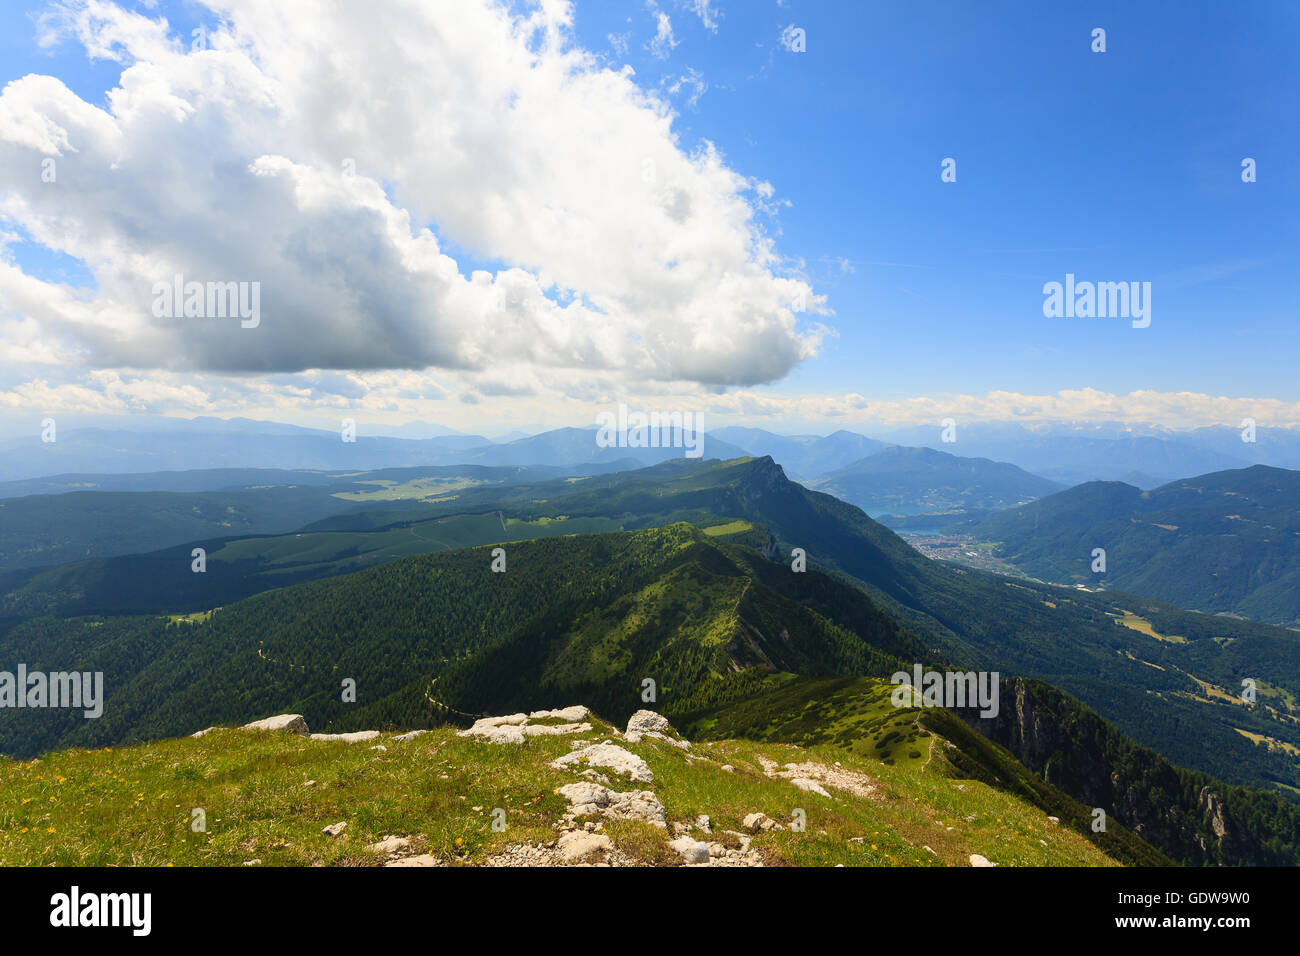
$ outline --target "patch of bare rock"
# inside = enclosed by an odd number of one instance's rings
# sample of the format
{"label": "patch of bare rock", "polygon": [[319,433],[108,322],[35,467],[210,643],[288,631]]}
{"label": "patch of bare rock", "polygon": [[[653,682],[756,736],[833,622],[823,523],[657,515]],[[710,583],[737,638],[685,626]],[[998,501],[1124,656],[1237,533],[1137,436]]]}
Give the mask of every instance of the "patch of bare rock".
{"label": "patch of bare rock", "polygon": [[[494,744],[522,744],[528,736],[548,736],[587,733],[592,729],[591,725],[583,720],[590,714],[586,706],[576,705],[562,709],[534,711],[530,714],[519,713],[511,715],[480,718],[468,729],[458,732],[458,736],[478,738]],[[536,722],[556,719],[565,722],[558,724]]]}
{"label": "patch of bare rock", "polygon": [[606,866],[633,866],[636,862],[618,849],[607,835],[586,830],[572,830],[564,833],[555,841],[544,844],[516,844],[508,846],[500,853],[488,859],[484,865],[493,867]]}
{"label": "patch of bare rock", "polygon": [[444,866],[443,862],[436,857],[430,854],[421,854],[414,856],[399,858],[385,864],[384,867],[435,867]]}
{"label": "patch of bare rock", "polygon": [[761,812],[756,812],[747,815],[742,822],[742,826],[751,833],[759,831],[778,831],[785,830],[784,826]]}
{"label": "patch of bare rock", "polygon": [[396,736],[391,739],[396,742],[405,742],[414,739],[419,736],[429,733],[430,731],[426,729],[420,729],[407,732]]}
{"label": "patch of bare rock", "polygon": [[616,774],[625,775],[636,782],[653,783],[653,774],[645,760],[633,753],[617,745],[604,743],[587,746],[564,755],[551,762],[551,766],[556,769],[576,768],[585,765],[591,767],[607,768]]}
{"label": "patch of bare rock", "polygon": [[658,826],[665,826],[666,810],[655,794],[649,790],[618,792],[596,783],[585,781],[564,785],[556,791],[570,802],[570,808],[564,819],[574,821],[583,817],[592,816],[624,820],[638,820]]}
{"label": "patch of bare rock", "polygon": [[684,750],[690,750],[691,744],[675,734],[666,718],[655,712],[647,710],[639,710],[630,717],[624,735],[629,742],[636,743],[647,737],[657,739]]}
{"label": "patch of bare rock", "polygon": [[367,846],[366,849],[377,855],[381,866],[388,867],[436,867],[445,865],[442,860],[429,853],[417,854],[411,838],[389,835],[378,842]]}
{"label": "patch of bare rock", "polygon": [[585,705],[574,705],[563,709],[533,711],[528,716],[528,720],[556,719],[571,723],[584,721],[591,713]]}
{"label": "patch of bare rock", "polygon": [[283,714],[244,724],[241,729],[249,730],[286,731],[306,736],[309,732],[306,722],[302,715],[294,714]]}
{"label": "patch of bare rock", "polygon": [[[380,731],[370,730],[334,734],[320,733],[311,733],[303,716],[299,714],[282,714],[247,723],[241,726],[242,730],[288,732],[319,741],[360,742],[372,740],[380,736]],[[209,727],[190,735],[196,739],[220,728]],[[408,739],[410,735],[403,735],[400,739]],[[420,733],[425,731],[412,732]]]}
{"label": "patch of bare rock", "polygon": [[786,764],[782,767],[770,759],[758,757],[766,776],[788,779],[796,788],[826,797],[831,796],[826,787],[847,792],[860,797],[873,797],[878,789],[876,784],[862,774],[847,770],[838,765],[833,767],[812,761]]}

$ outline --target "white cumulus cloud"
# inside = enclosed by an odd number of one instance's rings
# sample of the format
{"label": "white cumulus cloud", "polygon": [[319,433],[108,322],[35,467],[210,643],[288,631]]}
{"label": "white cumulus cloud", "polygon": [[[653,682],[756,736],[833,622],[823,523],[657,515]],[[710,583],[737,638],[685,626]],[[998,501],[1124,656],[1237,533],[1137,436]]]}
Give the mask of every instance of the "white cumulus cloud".
{"label": "white cumulus cloud", "polygon": [[[767,186],[732,169],[713,145],[679,143],[669,104],[575,43],[570,3],[544,0],[517,14],[494,2],[329,4],[315,0],[210,0],[201,50],[154,11],[137,13],[102,0],[79,0],[55,6],[41,21],[43,44],[79,43],[89,56],[121,63],[121,77],[103,105],[85,101],[55,77],[31,75],[8,82],[0,101],[0,357],[12,362],[241,374],[331,369],[445,369],[487,374],[502,368],[609,371],[630,382],[672,378],[716,387],[776,381],[816,351],[824,329],[794,308],[825,314],[823,299],[785,268],[762,224]],[[154,317],[154,287],[180,273],[189,282],[259,282],[261,322],[244,329],[237,320]],[[36,242],[84,263],[95,283],[80,290],[23,271],[20,243]],[[44,160],[53,160],[54,182],[42,178]]]}

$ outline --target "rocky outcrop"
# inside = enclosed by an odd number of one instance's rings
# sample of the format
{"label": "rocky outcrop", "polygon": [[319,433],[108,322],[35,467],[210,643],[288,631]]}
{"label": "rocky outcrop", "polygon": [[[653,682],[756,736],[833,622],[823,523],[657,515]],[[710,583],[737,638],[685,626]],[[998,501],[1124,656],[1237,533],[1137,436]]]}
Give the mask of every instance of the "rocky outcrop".
{"label": "rocky outcrop", "polygon": [[557,842],[558,855],[563,862],[572,862],[589,857],[593,854],[611,851],[614,847],[612,841],[607,835],[583,830],[576,830],[563,833]]}
{"label": "rocky outcrop", "polygon": [[525,725],[521,729],[525,736],[557,736],[581,734],[591,731],[593,726],[589,723],[570,723],[550,725],[546,724],[531,724]]}
{"label": "rocky outcrop", "polygon": [[305,736],[309,734],[309,729],[302,715],[296,714],[283,714],[244,724],[241,729],[250,730],[275,731],[287,731]]}
{"label": "rocky outcrop", "polygon": [[477,722],[472,728],[458,732],[457,737],[477,737],[489,743],[502,745],[507,744],[522,744],[525,738],[522,726],[512,724],[481,726]]}
{"label": "rocky outcrop", "polygon": [[630,717],[625,732],[625,738],[632,743],[636,743],[647,737],[661,740],[681,749],[690,750],[690,743],[676,735],[667,719],[655,712],[647,710],[639,710]]}
{"label": "rocky outcrop", "polygon": [[707,864],[710,859],[709,844],[695,840],[688,836],[683,836],[669,842],[669,846],[680,854],[686,864],[692,865]]}
{"label": "rocky outcrop", "polygon": [[385,837],[379,842],[369,845],[366,849],[380,856],[384,862],[410,855],[411,843],[409,838],[390,835]]}
{"label": "rocky outcrop", "polygon": [[589,708],[582,705],[575,705],[563,709],[534,711],[528,715],[528,720],[556,719],[571,723],[584,721],[590,714]]}
{"label": "rocky outcrop", "polygon": [[405,742],[416,738],[422,735],[429,733],[431,731],[424,729],[420,729],[407,732],[393,737],[392,740],[396,742]]}
{"label": "rocky outcrop", "polygon": [[756,812],[747,815],[742,822],[742,826],[747,830],[752,832],[777,830],[776,831],[784,830],[783,826],[770,818],[765,814],[760,812]]}
{"label": "rocky outcrop", "polygon": [[607,768],[615,773],[625,775],[633,780],[645,783],[653,782],[653,774],[644,759],[629,751],[616,745],[601,743],[587,746],[564,755],[551,762],[551,766],[556,769],[565,769],[584,764],[598,768]]}
{"label": "rocky outcrop", "polygon": [[[479,738],[493,744],[522,744],[526,737],[580,734],[592,730],[591,724],[574,722],[588,716],[589,712],[585,706],[578,705],[558,710],[536,711],[530,714],[521,713],[503,716],[480,718],[468,729],[458,732],[458,736]],[[569,721],[561,724],[541,723],[536,721],[556,720]]]}
{"label": "rocky outcrop", "polygon": [[638,820],[665,827],[666,810],[655,794],[649,791],[618,792],[593,782],[586,781],[568,784],[559,788],[556,793],[568,799],[571,805],[567,818],[573,820],[587,816],[599,816],[611,819],[623,819]]}
{"label": "rocky outcrop", "polygon": [[637,710],[629,719],[625,733],[630,742],[638,741],[642,735],[656,731],[663,732],[670,730],[670,725],[667,719],[658,713],[647,710]]}

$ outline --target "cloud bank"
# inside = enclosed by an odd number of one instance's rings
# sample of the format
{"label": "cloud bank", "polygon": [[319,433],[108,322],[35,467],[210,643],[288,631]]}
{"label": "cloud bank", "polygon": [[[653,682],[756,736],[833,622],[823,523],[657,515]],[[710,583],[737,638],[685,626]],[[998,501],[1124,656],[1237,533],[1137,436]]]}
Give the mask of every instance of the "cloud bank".
{"label": "cloud bank", "polygon": [[[822,297],[784,267],[764,224],[771,187],[735,172],[709,142],[688,148],[678,141],[669,104],[574,43],[570,3],[544,0],[520,15],[490,1],[328,5],[302,0],[210,2],[202,36],[182,36],[168,21],[95,0],[53,6],[40,22],[43,44],[77,43],[93,58],[119,62],[123,69],[103,108],[82,99],[57,78],[29,74],[0,92],[0,245],[0,359],[21,364],[271,375],[309,370],[449,370],[530,376],[564,369],[615,373],[626,382],[678,380],[708,386],[749,386],[776,381],[817,350],[824,328],[808,317],[826,312]],[[255,329],[224,318],[155,318],[153,288],[177,275],[193,282],[259,282],[262,319]],[[15,250],[31,241],[83,262],[94,284],[82,290],[26,273]],[[712,17],[708,3],[695,6],[707,24]]]}

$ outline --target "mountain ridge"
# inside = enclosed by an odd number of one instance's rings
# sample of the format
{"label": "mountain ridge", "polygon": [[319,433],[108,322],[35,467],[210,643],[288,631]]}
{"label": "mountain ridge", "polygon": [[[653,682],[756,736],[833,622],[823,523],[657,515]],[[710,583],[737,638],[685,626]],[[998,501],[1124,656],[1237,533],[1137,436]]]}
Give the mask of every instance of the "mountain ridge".
{"label": "mountain ridge", "polygon": [[[1117,482],[1088,483],[988,518],[965,530],[970,536],[997,544],[993,553],[1033,576],[1065,584],[1101,584],[1212,613],[1235,612],[1273,624],[1300,625],[1300,477],[1300,472],[1261,465],[1176,480],[1147,491]],[[1093,572],[1093,548],[1106,550],[1105,572]]]}

